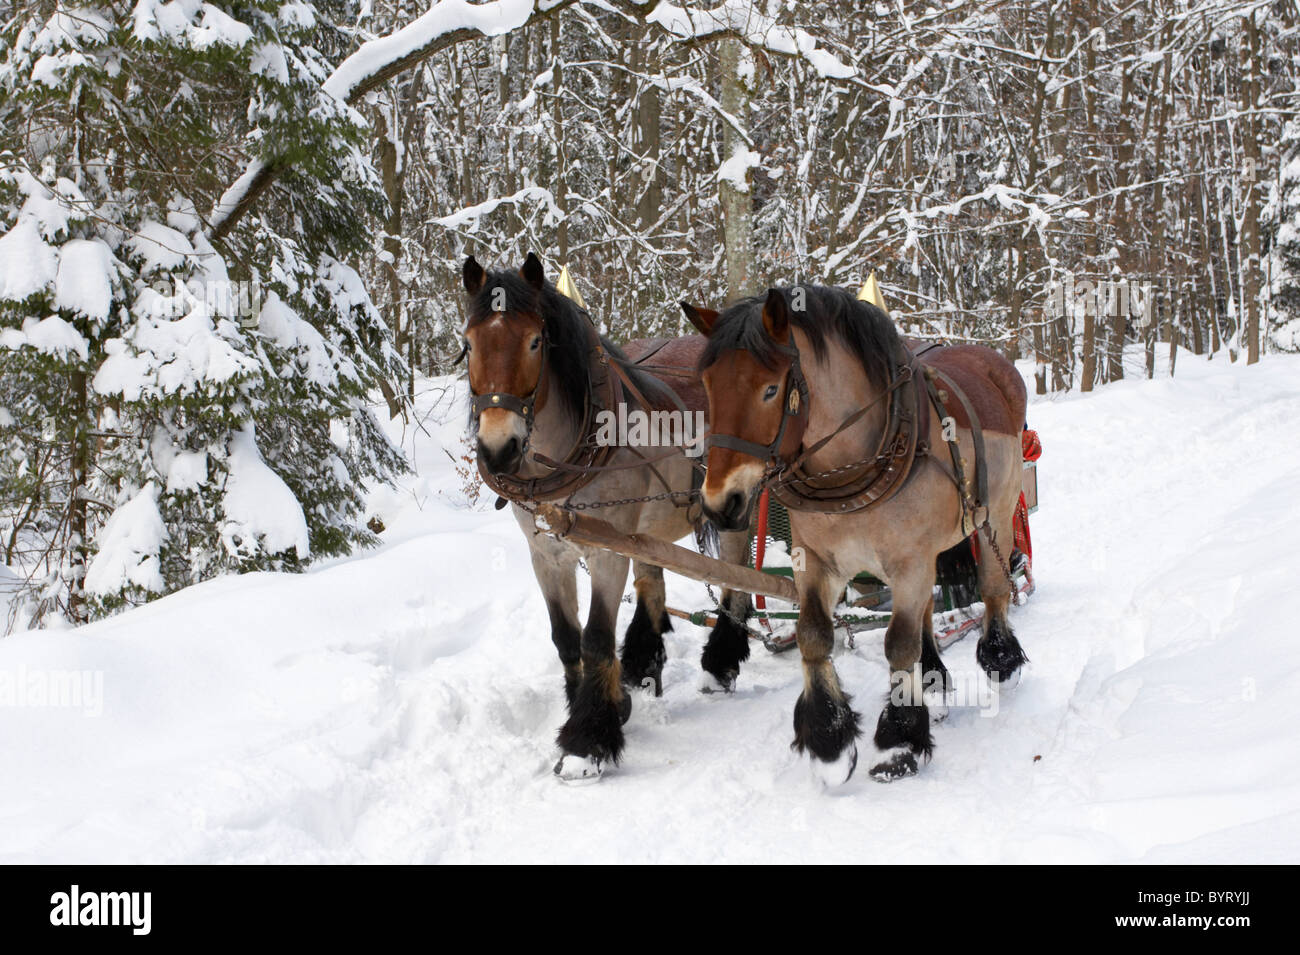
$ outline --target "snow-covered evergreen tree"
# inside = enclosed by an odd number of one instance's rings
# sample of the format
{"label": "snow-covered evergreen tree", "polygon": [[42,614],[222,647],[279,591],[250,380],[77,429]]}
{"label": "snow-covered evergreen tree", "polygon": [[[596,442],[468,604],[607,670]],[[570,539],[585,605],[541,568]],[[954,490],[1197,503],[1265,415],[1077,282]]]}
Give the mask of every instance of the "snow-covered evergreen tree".
{"label": "snow-covered evergreen tree", "polygon": [[[320,87],[347,40],[333,25],[349,18],[343,3],[140,1],[131,6],[71,6],[41,0],[6,27],[0,87],[0,190],[0,449],[6,453],[0,530],[11,543],[5,560],[35,575],[26,616],[40,620],[54,609],[75,621],[230,570],[301,568],[309,558],[344,553],[371,536],[359,522],[363,486],[390,476],[403,463],[365,407],[370,388],[400,367],[391,338],[348,259],[367,246],[366,216],[384,211],[377,178],[359,147],[365,131],[359,116]],[[204,222],[234,172],[250,158],[288,156],[294,161],[265,210],[247,216],[217,249],[205,239]]]}

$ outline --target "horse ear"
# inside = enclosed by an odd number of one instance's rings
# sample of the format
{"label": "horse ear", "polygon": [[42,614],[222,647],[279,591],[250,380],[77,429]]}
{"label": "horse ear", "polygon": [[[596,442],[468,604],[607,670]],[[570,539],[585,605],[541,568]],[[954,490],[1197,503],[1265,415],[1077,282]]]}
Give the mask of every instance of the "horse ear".
{"label": "horse ear", "polygon": [[789,337],[789,308],[784,296],[777,288],[770,288],[763,309],[762,317],[764,326],[770,337],[779,342],[784,343]]}
{"label": "horse ear", "polygon": [[468,255],[463,266],[463,281],[466,292],[471,295],[477,294],[482,288],[486,279],[485,271],[472,255]]}
{"label": "horse ear", "polygon": [[699,331],[706,336],[710,335],[719,315],[718,311],[711,309],[694,306],[682,300],[680,304],[688,321]]}
{"label": "horse ear", "polygon": [[545,283],[545,275],[542,263],[535,253],[530,251],[520,271],[521,276],[536,289],[541,290]]}

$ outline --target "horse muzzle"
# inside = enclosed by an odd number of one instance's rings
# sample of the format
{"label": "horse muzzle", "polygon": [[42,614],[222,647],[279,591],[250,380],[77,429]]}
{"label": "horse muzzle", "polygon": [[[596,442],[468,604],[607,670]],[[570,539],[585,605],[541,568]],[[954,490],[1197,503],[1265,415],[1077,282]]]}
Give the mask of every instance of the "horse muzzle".
{"label": "horse muzzle", "polygon": [[524,459],[524,444],[517,436],[511,436],[501,445],[494,447],[489,446],[480,438],[477,443],[477,454],[486,471],[492,475],[514,475],[519,469]]}
{"label": "horse muzzle", "polygon": [[702,500],[702,513],[722,531],[731,531],[748,529],[754,496],[737,490],[725,491],[718,499],[711,500],[707,497]]}

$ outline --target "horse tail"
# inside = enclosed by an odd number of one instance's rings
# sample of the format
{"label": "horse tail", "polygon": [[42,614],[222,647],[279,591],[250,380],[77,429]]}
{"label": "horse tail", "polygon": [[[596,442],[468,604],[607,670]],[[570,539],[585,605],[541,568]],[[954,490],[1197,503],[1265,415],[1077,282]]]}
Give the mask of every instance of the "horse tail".
{"label": "horse tail", "polygon": [[936,582],[942,587],[948,588],[955,606],[968,606],[979,599],[978,567],[973,548],[971,537],[965,537],[957,544],[940,554],[936,560]]}

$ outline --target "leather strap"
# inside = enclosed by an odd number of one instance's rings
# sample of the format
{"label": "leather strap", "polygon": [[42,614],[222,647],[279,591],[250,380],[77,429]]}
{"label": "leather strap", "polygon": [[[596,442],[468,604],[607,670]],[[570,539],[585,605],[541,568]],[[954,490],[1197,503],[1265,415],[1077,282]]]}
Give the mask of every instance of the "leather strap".
{"label": "leather strap", "polygon": [[[989,501],[987,458],[981,423],[973,407],[964,392],[951,377],[931,366],[927,371],[927,379],[932,400],[941,417],[947,414],[945,393],[956,398],[970,423],[975,454],[975,475],[973,492],[966,471],[966,463],[962,457],[959,444],[954,440],[948,441],[955,474],[955,478],[963,506],[963,530],[969,533],[977,523],[977,511],[981,508],[987,508]],[[943,391],[936,386],[941,383]]]}

